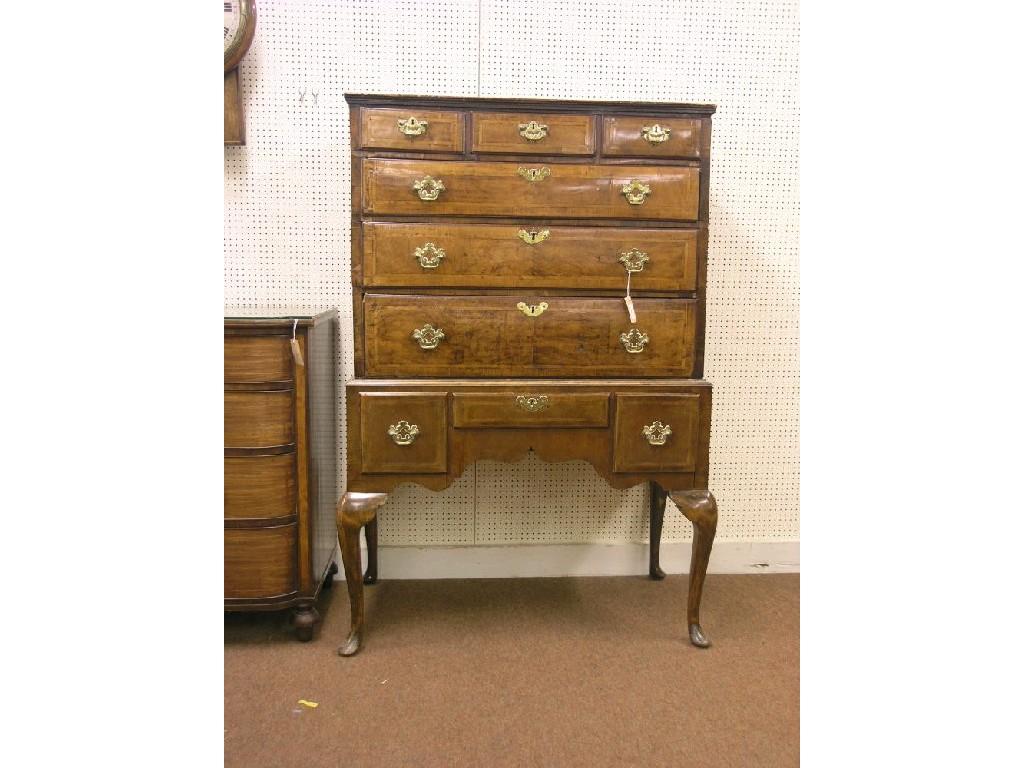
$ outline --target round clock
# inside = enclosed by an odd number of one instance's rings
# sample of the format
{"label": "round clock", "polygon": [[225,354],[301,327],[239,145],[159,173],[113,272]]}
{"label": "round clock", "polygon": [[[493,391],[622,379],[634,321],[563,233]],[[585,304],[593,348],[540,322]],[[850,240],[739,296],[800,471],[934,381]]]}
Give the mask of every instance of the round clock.
{"label": "round clock", "polygon": [[254,0],[224,0],[224,68],[226,72],[236,67],[249,48],[255,32],[256,12]]}

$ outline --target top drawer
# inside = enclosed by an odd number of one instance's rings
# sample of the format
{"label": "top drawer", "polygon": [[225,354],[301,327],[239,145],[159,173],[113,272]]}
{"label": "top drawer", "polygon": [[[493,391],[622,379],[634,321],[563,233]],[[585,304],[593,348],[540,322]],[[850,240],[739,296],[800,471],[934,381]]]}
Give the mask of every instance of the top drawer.
{"label": "top drawer", "polygon": [[292,359],[288,336],[225,336],[224,343],[224,383],[246,383],[291,381],[293,377]]}
{"label": "top drawer", "polygon": [[603,155],[608,156],[679,158],[700,158],[701,132],[701,120],[687,118],[606,116],[603,120]]}
{"label": "top drawer", "polygon": [[473,152],[488,153],[573,155],[593,155],[595,142],[594,120],[591,115],[532,114],[522,113],[474,113],[472,119],[472,148]]}
{"label": "top drawer", "polygon": [[360,113],[360,147],[374,149],[392,149],[422,152],[461,152],[464,146],[461,113],[454,111],[379,109],[362,109]]}

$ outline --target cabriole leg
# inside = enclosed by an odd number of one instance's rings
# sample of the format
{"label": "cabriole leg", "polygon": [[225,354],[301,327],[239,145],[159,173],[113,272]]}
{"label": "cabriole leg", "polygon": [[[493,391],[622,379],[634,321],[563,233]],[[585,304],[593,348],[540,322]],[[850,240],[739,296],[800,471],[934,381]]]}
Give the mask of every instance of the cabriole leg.
{"label": "cabriole leg", "polygon": [[651,579],[660,580],[665,579],[665,573],[660,567],[660,547],[667,493],[658,483],[651,481],[650,486],[650,538],[649,561],[649,574]]}
{"label": "cabriole leg", "polygon": [[340,656],[353,656],[361,647],[364,613],[363,580],[360,547],[360,530],[369,523],[374,520],[378,509],[385,501],[387,494],[381,493],[346,493],[337,506],[337,526],[351,608],[351,628],[347,641],[337,649]]}
{"label": "cabriole leg", "polygon": [[670,497],[686,518],[691,521],[694,530],[690,570],[687,610],[687,617],[690,640],[696,646],[705,648],[711,645],[701,626],[699,615],[703,588],[717,525],[717,505],[714,496],[706,490],[671,491]]}

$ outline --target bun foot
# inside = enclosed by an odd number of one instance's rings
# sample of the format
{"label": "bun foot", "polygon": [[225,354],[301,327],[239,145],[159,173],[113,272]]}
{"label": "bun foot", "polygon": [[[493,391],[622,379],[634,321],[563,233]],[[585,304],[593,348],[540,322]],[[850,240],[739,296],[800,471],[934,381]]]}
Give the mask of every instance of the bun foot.
{"label": "bun foot", "polygon": [[294,627],[297,639],[303,642],[308,642],[312,639],[315,625],[320,619],[319,614],[313,606],[303,605],[295,608],[293,619]]}
{"label": "bun foot", "polygon": [[691,643],[696,647],[705,648],[710,647],[711,642],[704,633],[700,624],[694,623],[689,625],[689,635]]}
{"label": "bun foot", "polygon": [[362,581],[364,585],[372,585],[376,584],[378,580],[376,574],[372,574],[368,570],[363,577]]}
{"label": "bun foot", "polygon": [[666,577],[666,573],[658,566],[651,566],[650,570],[649,575],[652,580],[662,580]]}
{"label": "bun foot", "polygon": [[348,638],[345,643],[338,648],[338,655],[346,657],[355,655],[359,650],[361,646],[361,633],[352,633]]}
{"label": "bun foot", "polygon": [[337,563],[332,562],[329,568],[323,585],[323,589],[330,589],[333,587],[334,577],[339,571]]}

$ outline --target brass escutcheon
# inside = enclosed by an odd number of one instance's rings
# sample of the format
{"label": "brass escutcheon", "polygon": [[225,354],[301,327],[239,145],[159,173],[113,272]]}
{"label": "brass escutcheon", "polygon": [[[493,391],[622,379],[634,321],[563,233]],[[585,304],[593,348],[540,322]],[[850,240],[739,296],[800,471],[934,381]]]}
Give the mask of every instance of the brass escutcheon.
{"label": "brass escutcheon", "polygon": [[420,199],[424,201],[433,201],[437,200],[439,193],[445,190],[444,181],[427,176],[422,179],[415,182],[412,186],[413,190],[416,191]]}
{"label": "brass escutcheon", "polygon": [[414,252],[414,256],[418,261],[420,265],[423,269],[435,269],[439,266],[441,261],[446,257],[445,251],[431,242],[427,242],[422,246],[416,248]]}
{"label": "brass escutcheon", "polygon": [[671,426],[656,420],[651,425],[643,426],[642,433],[650,445],[655,446],[660,446],[666,443],[668,436],[672,434]]}
{"label": "brass escutcheon", "polygon": [[388,434],[396,444],[401,446],[413,444],[420,431],[418,425],[412,424],[406,421],[402,420],[395,424],[388,426]]}
{"label": "brass escutcheon", "polygon": [[537,412],[546,409],[549,405],[549,398],[545,395],[518,395],[516,398],[516,403],[519,407],[528,412]]}
{"label": "brass escutcheon", "polygon": [[548,126],[545,124],[539,124],[535,121],[530,121],[529,123],[519,124],[519,134],[525,139],[529,141],[538,141],[546,137],[548,132]]}
{"label": "brass escutcheon", "polygon": [[651,194],[651,188],[647,185],[638,180],[632,180],[627,184],[623,185],[622,192],[631,205],[641,205],[645,200],[647,195]]}
{"label": "brass escutcheon", "polygon": [[642,137],[651,144],[659,144],[665,142],[670,138],[671,128],[662,126],[657,123],[652,126],[644,126],[642,129]]}
{"label": "brass escutcheon", "polygon": [[536,305],[528,305],[524,302],[518,302],[516,307],[528,317],[539,317],[548,307],[548,302],[541,302]]}
{"label": "brass escutcheon", "polygon": [[634,248],[620,255],[619,261],[625,268],[627,272],[631,273],[643,271],[645,265],[649,260],[648,254],[635,248]]}
{"label": "brass escutcheon", "polygon": [[524,242],[529,245],[535,245],[547,240],[550,235],[550,230],[545,229],[540,231],[534,230],[527,231],[527,230],[520,229],[518,232],[518,237]]}
{"label": "brass escutcheon", "polygon": [[428,122],[419,120],[414,115],[404,120],[398,120],[398,125],[401,132],[407,136],[419,136],[425,134],[428,126]]}
{"label": "brass escutcheon", "polygon": [[620,334],[620,341],[628,353],[635,354],[642,352],[649,339],[648,335],[635,326],[628,333],[624,332]]}
{"label": "brass escutcheon", "polygon": [[434,350],[445,337],[444,331],[440,328],[436,329],[429,323],[416,330],[410,335],[419,345],[423,350]]}
{"label": "brass escutcheon", "polygon": [[530,182],[537,182],[546,179],[550,174],[550,169],[546,167],[536,168],[529,168],[519,167],[517,173],[519,176]]}

